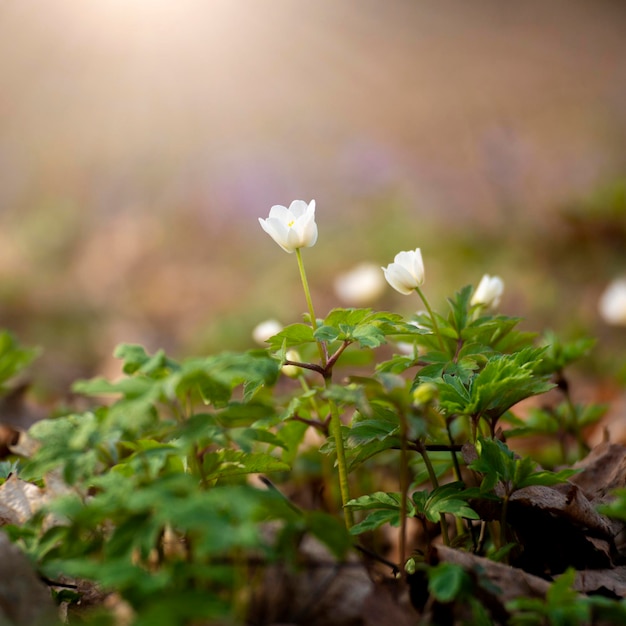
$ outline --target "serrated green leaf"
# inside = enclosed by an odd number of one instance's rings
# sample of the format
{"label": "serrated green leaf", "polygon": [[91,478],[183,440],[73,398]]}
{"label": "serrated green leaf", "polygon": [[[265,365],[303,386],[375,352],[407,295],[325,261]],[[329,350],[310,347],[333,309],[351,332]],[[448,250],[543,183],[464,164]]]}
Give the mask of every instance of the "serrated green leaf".
{"label": "serrated green leaf", "polygon": [[[347,452],[348,467],[349,473],[353,471],[364,462],[380,453],[394,448],[399,449],[400,445],[400,438],[392,436],[380,441],[374,440],[364,444],[360,444],[354,447],[348,447]],[[334,449],[334,445],[328,447],[325,443],[321,450],[327,452]]]}
{"label": "serrated green leaf", "polygon": [[117,381],[113,382],[107,380],[102,377],[97,377],[90,380],[80,380],[74,383],[72,387],[73,391],[80,394],[92,396],[121,395],[128,398],[137,398],[153,390],[161,383],[145,378],[134,377],[130,378],[123,378]]}
{"label": "serrated green leaf", "polygon": [[357,510],[382,509],[399,510],[401,497],[399,493],[387,492],[379,492],[381,491],[366,495],[353,499],[346,503],[345,506]]}
{"label": "serrated green leaf", "polygon": [[326,342],[332,342],[338,339],[342,333],[339,329],[331,326],[324,325],[317,328],[313,335],[316,340]]}
{"label": "serrated green leaf", "polygon": [[351,337],[358,342],[361,347],[370,348],[376,348],[386,343],[385,335],[376,325],[372,324],[358,326],[353,332]]}
{"label": "serrated green leaf", "polygon": [[527,476],[522,480],[515,483],[516,488],[520,488],[533,485],[538,485],[549,486],[566,482],[568,479],[581,471],[577,469],[565,469],[557,472],[541,471],[535,472]]}
{"label": "serrated green leaf", "polygon": [[283,347],[288,348],[308,343],[313,343],[315,340],[312,327],[306,324],[297,323],[287,326],[274,336],[268,340],[269,345],[272,350],[281,350]]}
{"label": "serrated green leaf", "polygon": [[287,471],[291,468],[284,461],[269,454],[261,453],[248,453],[240,450],[227,449],[206,455],[203,463],[205,470],[204,478],[209,480],[255,473],[268,473],[280,471]]}
{"label": "serrated green leaf", "polygon": [[446,498],[432,503],[427,509],[426,514],[428,520],[436,523],[439,522],[442,514],[451,514],[458,517],[476,520],[481,518],[465,501],[452,498]]}
{"label": "serrated green leaf", "polygon": [[398,526],[400,519],[399,511],[383,510],[377,510],[368,514],[365,519],[350,528],[350,535],[357,535],[366,532],[375,530],[387,523],[393,526]]}
{"label": "serrated green leaf", "polygon": [[168,358],[163,350],[159,350],[153,355],[148,355],[143,346],[135,344],[119,344],[114,351],[114,357],[124,361],[123,368],[123,372],[130,375],[136,373],[140,373],[155,377],[160,377],[164,375],[169,371],[177,370],[179,367],[178,363]]}

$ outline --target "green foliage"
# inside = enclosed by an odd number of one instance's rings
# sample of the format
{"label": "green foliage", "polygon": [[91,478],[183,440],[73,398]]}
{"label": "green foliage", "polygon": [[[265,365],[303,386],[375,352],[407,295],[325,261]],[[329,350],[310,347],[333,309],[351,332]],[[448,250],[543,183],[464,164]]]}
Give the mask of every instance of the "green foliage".
{"label": "green foliage", "polygon": [[28,366],[40,354],[38,349],[22,347],[14,336],[5,329],[0,332],[0,391],[6,393],[6,387],[7,383]]}
{"label": "green foliage", "polygon": [[458,564],[444,562],[427,569],[428,580],[428,590],[437,601],[445,605],[454,602],[469,607],[472,615],[472,624],[479,626],[488,626],[493,623],[487,610],[476,597],[475,587],[482,582],[479,577],[476,581]]}
{"label": "green foliage", "polygon": [[471,497],[478,495],[477,490],[473,489],[466,489],[463,483],[459,481],[450,483],[437,487],[430,492],[425,490],[414,493],[412,497],[418,515],[425,517],[427,520],[436,523],[440,521],[442,514],[451,514],[460,518],[473,519],[480,519],[479,515],[470,507],[467,505],[466,500]]}
{"label": "green foliage", "polygon": [[566,367],[588,355],[595,344],[595,340],[590,338],[581,338],[567,342],[563,341],[552,331],[546,331],[543,336],[541,342],[545,349],[542,363],[538,366],[537,371],[543,373],[551,374],[557,372],[562,372]]}
{"label": "green foliage", "polygon": [[[406,516],[411,517],[419,517],[435,523],[440,522],[442,514],[452,514],[460,518],[479,519],[478,514],[465,502],[469,498],[478,495],[478,491],[474,489],[465,489],[462,482],[453,482],[436,488],[431,492],[425,490],[415,492],[406,502]],[[402,499],[400,494],[396,493],[377,492],[350,501],[345,505],[357,511],[372,511],[365,519],[351,528],[352,534],[358,534],[376,529],[386,523],[398,527],[401,517]]]}
{"label": "green foliage", "polygon": [[466,382],[463,376],[445,374],[439,379],[431,380],[438,386],[441,408],[448,414],[466,415],[476,421],[484,417],[492,426],[492,431],[497,420],[508,410],[518,402],[528,397],[546,392],[554,386],[546,376],[538,376],[534,371],[535,364],[541,361],[543,349],[526,348],[513,354],[497,354],[490,357],[479,372],[471,375]]}
{"label": "green foliage", "polygon": [[[37,422],[29,431],[40,447],[30,459],[2,463],[0,480],[14,473],[44,488],[50,496],[48,504],[25,525],[8,529],[47,578],[86,578],[118,594],[135,610],[135,624],[239,623],[245,620],[245,597],[258,571],[275,562],[296,569],[303,563],[297,547],[307,533],[326,546],[335,559],[345,559],[359,536],[388,525],[399,527],[401,560],[396,570],[403,571],[408,520],[417,520],[424,536],[419,551],[426,555],[437,532],[448,545],[455,527],[454,544],[503,559],[514,546],[506,539],[506,504],[513,491],[532,485],[551,485],[568,480],[574,471],[541,471],[532,457],[518,457],[499,438],[501,421],[509,423],[508,437],[546,434],[573,438],[583,450],[580,429],[598,420],[604,408],[576,405],[569,396],[563,370],[588,353],[590,340],[563,342],[548,332],[536,346],[536,334],[517,330],[519,319],[496,314],[471,303],[473,288],[467,285],[448,300],[446,313],[420,313],[410,318],[370,309],[335,308],[315,324],[291,323],[267,341],[269,348],[174,360],[161,349],[151,355],[140,345],[122,344],[116,350],[124,375],[114,382],[101,378],[76,382],[72,390],[89,398],[90,408]],[[620,614],[621,605],[595,600],[582,601],[572,590],[570,573],[553,584],[545,608],[524,597],[510,606],[517,623],[572,624],[596,614]],[[431,596],[440,604],[468,603],[477,623],[489,623],[488,612],[473,592],[481,577],[448,562],[429,567],[422,563]],[[0,333],[0,384],[4,390],[37,353],[20,347],[9,333]],[[301,508],[281,493],[284,485],[301,485],[311,475],[328,511]],[[524,422],[514,415],[516,403],[556,386],[564,393],[564,402],[552,409],[535,409]],[[472,521],[482,521],[479,511],[488,499],[501,506],[500,537],[478,542]],[[303,354],[298,377],[285,377],[282,368],[292,347]],[[608,514],[626,520],[626,490],[603,510]],[[311,428],[324,441],[317,447],[305,443]],[[393,353],[399,342],[409,344],[412,355]],[[480,488],[467,486],[464,477],[480,478]],[[417,569],[413,557],[406,571]]]}
{"label": "green foliage", "polygon": [[[22,536],[26,546],[44,574],[52,579],[65,575],[91,579],[118,591],[138,613],[138,623],[171,623],[180,620],[229,616],[233,594],[237,593],[235,572],[240,555],[253,550],[268,559],[277,558],[281,549],[278,537],[290,527],[313,535],[342,557],[350,543],[344,527],[328,514],[297,512],[277,490],[262,490],[245,484],[247,475],[288,472],[290,465],[283,457],[293,459],[301,439],[287,423],[282,423],[273,403],[268,401],[263,392],[278,380],[279,364],[265,350],[175,362],[160,352],[149,356],[141,347],[124,345],[117,349],[126,376],[115,382],[98,379],[76,383],[76,390],[93,395],[114,395],[113,402],[81,414],[72,414],[38,422],[29,433],[42,444],[37,454],[20,468],[21,477],[39,481],[60,471],[72,492],[53,501],[46,510],[60,522],[46,530],[40,516],[32,520],[33,532]],[[281,530],[272,541],[264,535],[263,524],[278,523]]]}
{"label": "green foliage", "polygon": [[327,342],[341,341],[350,343],[357,342],[363,348],[376,348],[385,343],[387,335],[399,332],[396,325],[403,320],[400,315],[388,313],[375,313],[370,309],[333,309],[323,321],[322,325],[318,327],[314,334],[315,340]]}
{"label": "green foliage", "polygon": [[[363,532],[376,529],[386,523],[396,526],[400,524],[401,499],[401,495],[397,493],[376,492],[350,501],[345,506],[358,511],[373,511],[361,523],[357,524],[350,529],[351,534],[359,534]],[[415,507],[409,502],[406,515],[411,516],[415,515]]]}
{"label": "green foliage", "polygon": [[575,570],[569,569],[552,584],[547,592],[545,600],[533,598],[519,598],[508,603],[506,608],[513,613],[510,623],[516,625],[542,625],[547,624],[557,626],[577,626],[589,623],[592,614],[593,600],[579,595],[572,587],[576,574]]}
{"label": "green foliage", "polygon": [[428,573],[429,583],[429,590],[438,601],[444,603],[448,603],[462,595],[471,592],[471,581],[469,576],[465,570],[459,565],[451,563],[442,563],[429,569]]}
{"label": "green foliage", "polygon": [[489,492],[493,490],[496,484],[500,483],[503,487],[506,494],[511,495],[515,490],[534,485],[542,485],[547,486],[564,482],[578,470],[565,469],[555,473],[547,471],[537,471],[535,462],[529,457],[519,458],[502,442],[498,440],[480,438],[476,446],[479,457],[469,465],[469,468],[481,473],[483,477],[480,488],[482,492]]}

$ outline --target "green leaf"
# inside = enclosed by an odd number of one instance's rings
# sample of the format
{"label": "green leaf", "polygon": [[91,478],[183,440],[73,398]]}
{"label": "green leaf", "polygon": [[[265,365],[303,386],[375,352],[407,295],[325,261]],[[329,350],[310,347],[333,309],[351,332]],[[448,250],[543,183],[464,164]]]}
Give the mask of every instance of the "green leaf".
{"label": "green leaf", "polygon": [[0,385],[4,384],[23,370],[39,355],[40,350],[35,348],[23,348],[16,339],[10,332],[4,330],[0,332]]}
{"label": "green leaf", "polygon": [[455,298],[447,300],[451,310],[448,320],[450,325],[456,332],[456,336],[460,337],[463,330],[467,325],[470,318],[469,314],[470,306],[470,300],[472,295],[473,289],[472,285],[467,285],[455,294]]}
{"label": "green leaf", "polygon": [[443,375],[442,379],[433,381],[439,386],[440,398],[440,405],[448,414],[464,414],[475,418],[484,417],[492,422],[496,420],[515,404],[525,398],[546,392],[555,386],[544,376],[537,375],[534,371],[543,353],[543,349],[534,349],[528,348],[511,355],[499,354],[491,356],[482,370],[476,374],[467,382],[463,382],[456,376]]}
{"label": "green leaf", "polygon": [[346,503],[345,506],[354,510],[369,510],[374,509],[399,510],[401,497],[399,493],[389,492],[376,492],[371,494],[365,495],[355,499],[353,499]]}
{"label": "green leaf", "polygon": [[449,563],[443,562],[434,567],[429,568],[428,573],[429,583],[428,587],[430,592],[439,602],[448,603],[452,601],[465,592],[471,592],[471,581],[469,576],[461,566],[453,563]]}
{"label": "green leaf", "polygon": [[358,342],[361,347],[368,348],[374,348],[378,347],[386,342],[386,334],[398,334],[400,325],[405,328],[401,321],[403,319],[399,315],[385,312],[375,313],[370,309],[333,309],[326,318],[321,326],[315,331],[314,336],[318,341],[324,341],[328,342],[337,341]]}
{"label": "green leaf", "polygon": [[538,485],[549,486],[566,482],[570,478],[582,470],[577,469],[565,469],[557,472],[543,471],[534,472],[523,479],[515,482],[515,486],[518,488],[534,485]]}
{"label": "green leaf", "polygon": [[393,526],[398,526],[400,522],[400,517],[399,510],[394,511],[388,510],[376,510],[366,516],[365,519],[351,527],[350,530],[350,535],[356,535],[375,530],[387,523]]}
{"label": "green leaf", "polygon": [[418,513],[425,516],[428,520],[434,523],[439,523],[442,514],[447,513],[471,519],[479,519],[478,514],[466,504],[466,500],[471,497],[478,495],[476,489],[466,489],[462,482],[457,481],[437,487],[431,492],[424,490],[413,493],[412,498]]}
{"label": "green leaf", "polygon": [[532,485],[552,485],[564,482],[579,470],[570,469],[562,470],[556,473],[536,469],[536,463],[529,457],[518,459],[510,449],[501,440],[496,440],[479,438],[476,448],[480,456],[468,466],[469,468],[482,473],[484,477],[481,487],[481,491],[487,491],[492,489],[498,481],[505,485],[508,495],[520,488]]}
{"label": "green leaf", "polygon": [[160,377],[167,374],[167,372],[176,370],[180,366],[176,362],[168,358],[163,350],[159,350],[155,355],[148,355],[143,346],[134,344],[121,344],[114,350],[114,357],[124,361],[123,368],[123,372],[130,375],[137,373],[141,373],[155,377]]}
{"label": "green leaf", "polygon": [[102,377],[98,377],[90,380],[79,380],[73,384],[72,389],[75,393],[91,396],[121,395],[127,398],[136,398],[144,395],[156,389],[160,389],[156,382],[147,378],[134,377],[132,378],[123,378],[114,382],[110,382]]}
{"label": "green leaf", "polygon": [[319,341],[329,343],[337,340],[341,334],[341,331],[337,328],[331,326],[323,325],[316,329],[314,333],[314,338]]}
{"label": "green leaf", "polygon": [[311,343],[315,342],[315,338],[313,334],[313,329],[308,324],[297,323],[285,327],[277,334],[268,340],[270,348],[275,351],[300,345],[307,343]]}
{"label": "green leaf", "polygon": [[542,344],[545,348],[543,359],[537,370],[538,373],[547,374],[551,374],[555,372],[560,372],[572,363],[589,354],[596,342],[593,338],[581,338],[566,342],[560,340],[554,332],[547,330],[542,339]]}
{"label": "green leaf", "polygon": [[[348,465],[349,472],[353,471],[360,465],[369,459],[387,450],[400,447],[400,437],[390,437],[380,441],[376,440],[347,449]],[[322,449],[324,452],[329,450],[325,443]]]}
{"label": "green leaf", "polygon": [[235,476],[239,476],[254,473],[268,473],[280,471],[288,471],[290,468],[284,461],[269,454],[261,453],[250,453],[240,450],[226,449],[217,452],[205,455],[204,463],[206,479],[216,479]]}

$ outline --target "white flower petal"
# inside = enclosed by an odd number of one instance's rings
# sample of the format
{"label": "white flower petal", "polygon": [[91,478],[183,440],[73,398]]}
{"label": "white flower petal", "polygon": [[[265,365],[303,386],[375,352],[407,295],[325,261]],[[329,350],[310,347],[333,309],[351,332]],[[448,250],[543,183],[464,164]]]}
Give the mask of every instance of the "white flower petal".
{"label": "white flower petal", "polygon": [[281,205],[275,205],[270,208],[269,218],[274,218],[278,219],[287,223],[292,219],[290,211],[288,208]]}
{"label": "white flower petal", "polygon": [[392,287],[407,296],[424,282],[424,269],[421,251],[418,247],[415,251],[401,251],[395,255],[393,263],[383,269],[386,279]]}
{"label": "white flower petal", "polygon": [[395,289],[404,295],[409,295],[415,288],[414,282],[415,282],[409,272],[402,266],[393,262],[386,268],[382,267],[387,282]]}
{"label": "white flower petal", "polygon": [[[294,218],[298,218],[305,214],[309,209],[311,205],[301,200],[294,200],[290,205],[289,210]],[[313,212],[314,213],[315,204],[312,200]]]}
{"label": "white flower petal", "polygon": [[317,240],[318,233],[315,221],[315,203],[313,199],[308,205],[305,201],[297,200],[292,202],[289,208],[279,205],[271,206],[269,217],[265,220],[259,219],[261,226],[285,252],[291,253],[300,248],[313,246]]}
{"label": "white flower petal", "polygon": [[504,289],[504,283],[500,277],[496,276],[492,276],[485,274],[482,278],[471,299],[470,304],[474,306],[478,305],[486,307],[495,308],[499,305]]}

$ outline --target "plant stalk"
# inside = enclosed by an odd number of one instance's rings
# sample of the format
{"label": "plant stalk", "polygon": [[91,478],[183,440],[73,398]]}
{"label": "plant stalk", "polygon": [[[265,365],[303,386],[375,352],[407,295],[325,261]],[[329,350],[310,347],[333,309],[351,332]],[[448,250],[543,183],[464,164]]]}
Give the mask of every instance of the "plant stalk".
{"label": "plant stalk", "polygon": [[[331,415],[330,424],[330,432],[335,442],[339,479],[339,484],[346,527],[350,529],[354,524],[353,511],[345,506],[350,499],[347,465],[341,430],[342,424],[338,408],[334,400],[329,400],[329,406]],[[296,254],[301,280],[303,287],[313,330],[317,330],[317,320],[314,309],[300,249],[296,248]],[[332,368],[327,368],[328,358],[325,342],[317,342],[326,385],[330,384]]]}
{"label": "plant stalk", "polygon": [[406,557],[407,514],[407,503],[409,483],[409,473],[407,443],[408,433],[408,428],[405,414],[399,410],[400,433],[401,437],[400,462],[400,474],[399,478],[400,496],[400,531],[399,544],[400,570],[404,575],[404,565]]}
{"label": "plant stalk", "polygon": [[[300,247],[295,250],[302,284],[308,309],[312,327],[314,332],[317,328],[317,321],[311,297],[309,286],[303,262]],[[326,368],[327,360],[326,347],[323,342],[317,341],[318,349],[319,350],[322,368]]]}
{"label": "plant stalk", "polygon": [[331,416],[330,423],[330,431],[335,442],[339,480],[339,484],[346,527],[349,529],[354,525],[354,517],[352,509],[345,506],[351,499],[349,487],[347,464],[342,434],[341,430],[342,424],[338,408],[334,400],[329,400],[329,404]]}
{"label": "plant stalk", "polygon": [[429,315],[433,325],[433,329],[437,337],[440,348],[442,352],[445,352],[445,345],[442,337],[440,333],[438,325],[434,314],[427,299],[422,291],[419,287],[415,287],[415,289],[425,306]]}
{"label": "plant stalk", "polygon": [[[434,488],[440,487],[439,485],[437,477],[427,452],[423,445],[420,445],[419,451],[423,459],[431,482]],[[440,514],[440,523],[444,545],[449,546],[450,542],[447,521],[444,514]]]}

